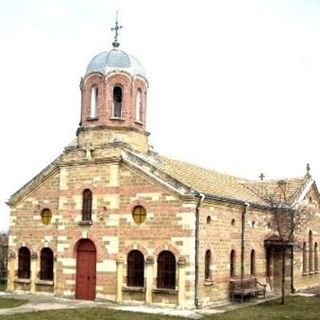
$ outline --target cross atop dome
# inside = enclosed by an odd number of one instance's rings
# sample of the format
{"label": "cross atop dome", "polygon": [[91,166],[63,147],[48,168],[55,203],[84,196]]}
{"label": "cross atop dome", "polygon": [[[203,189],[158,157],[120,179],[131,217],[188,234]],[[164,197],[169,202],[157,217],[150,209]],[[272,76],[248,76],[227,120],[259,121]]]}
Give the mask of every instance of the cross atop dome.
{"label": "cross atop dome", "polygon": [[118,10],[116,13],[116,18],[115,27],[113,27],[112,26],[111,31],[115,31],[115,33],[114,40],[112,44],[114,49],[117,49],[119,47],[120,43],[118,41],[118,30],[123,28],[121,27],[123,26],[119,26],[118,21]]}

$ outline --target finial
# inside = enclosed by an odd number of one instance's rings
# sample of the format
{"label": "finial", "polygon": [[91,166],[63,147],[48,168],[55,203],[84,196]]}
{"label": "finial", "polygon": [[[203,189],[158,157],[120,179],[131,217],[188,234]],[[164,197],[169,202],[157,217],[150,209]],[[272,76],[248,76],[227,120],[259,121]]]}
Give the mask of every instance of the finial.
{"label": "finial", "polygon": [[262,172],[259,176],[260,180],[263,181],[263,180],[265,177],[265,176]]}
{"label": "finial", "polygon": [[308,162],[306,165],[306,174],[309,175],[310,175],[310,169],[311,171],[310,165]]}
{"label": "finial", "polygon": [[123,26],[119,26],[118,23],[118,10],[116,13],[116,18],[115,27],[113,27],[112,26],[111,31],[115,31],[115,33],[114,40],[112,44],[114,49],[117,49],[119,47],[120,43],[118,41],[118,30],[123,28],[121,27]]}

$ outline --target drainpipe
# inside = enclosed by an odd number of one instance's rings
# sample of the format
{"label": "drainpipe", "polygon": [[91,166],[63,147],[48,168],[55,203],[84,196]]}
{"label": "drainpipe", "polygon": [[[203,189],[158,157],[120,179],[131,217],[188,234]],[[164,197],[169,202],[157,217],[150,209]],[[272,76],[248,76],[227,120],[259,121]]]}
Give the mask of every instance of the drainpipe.
{"label": "drainpipe", "polygon": [[244,276],[244,255],[245,247],[244,243],[245,229],[245,215],[250,205],[248,202],[245,202],[245,207],[243,211],[242,210],[241,223],[241,281],[243,280]]}
{"label": "drainpipe", "polygon": [[199,307],[199,224],[200,208],[201,204],[205,198],[205,194],[199,193],[195,196],[199,197],[195,212],[195,263],[195,294],[194,303],[197,310]]}

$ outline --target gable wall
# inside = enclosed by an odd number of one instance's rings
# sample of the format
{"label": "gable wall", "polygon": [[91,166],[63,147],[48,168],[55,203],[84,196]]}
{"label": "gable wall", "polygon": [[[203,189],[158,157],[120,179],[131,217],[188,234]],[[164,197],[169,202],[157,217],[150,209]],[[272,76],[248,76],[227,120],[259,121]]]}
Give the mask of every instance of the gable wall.
{"label": "gable wall", "polygon": [[[108,163],[92,163],[88,160],[88,164],[70,165],[65,165],[60,168],[60,173],[44,182],[41,186],[18,204],[11,212],[11,243],[10,250],[16,253],[14,261],[15,267],[15,274],[10,276],[12,284],[17,274],[17,254],[18,247],[24,244],[32,251],[38,254],[35,273],[39,276],[40,264],[39,256],[41,248],[48,246],[53,250],[56,257],[55,266],[55,278],[54,291],[56,295],[74,297],[76,280],[76,245],[79,239],[86,238],[90,239],[94,242],[97,252],[96,297],[116,301],[117,297],[117,275],[118,261],[123,261],[123,272],[122,277],[123,287],[126,286],[127,255],[131,249],[141,250],[145,259],[149,258],[153,260],[151,280],[153,288],[156,288],[157,270],[157,256],[163,250],[169,250],[175,255],[178,266],[179,258],[183,257],[186,261],[186,273],[184,287],[183,300],[193,296],[194,270],[191,266],[194,262],[194,223],[195,203],[184,203],[160,187],[118,162]],[[81,224],[82,202],[82,191],[88,187],[93,193],[93,205],[92,224]],[[178,293],[169,295],[165,293],[152,293],[152,302],[178,304]],[[136,224],[132,217],[132,210],[135,205],[143,205],[147,211],[146,221],[140,225]],[[44,205],[51,209],[53,214],[52,223],[46,226],[41,222],[40,210]],[[122,300],[145,300],[145,293],[131,293],[123,290]],[[20,287],[20,289],[38,291],[43,289],[38,285],[32,287],[32,280],[30,286]],[[179,282],[177,266],[176,281],[176,290]]]}

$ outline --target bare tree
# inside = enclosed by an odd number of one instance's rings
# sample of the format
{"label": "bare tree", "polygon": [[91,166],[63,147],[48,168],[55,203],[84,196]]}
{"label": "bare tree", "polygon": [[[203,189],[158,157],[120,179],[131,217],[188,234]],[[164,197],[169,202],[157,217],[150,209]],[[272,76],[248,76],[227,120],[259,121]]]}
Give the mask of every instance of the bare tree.
{"label": "bare tree", "polygon": [[[291,248],[291,260],[293,257],[293,247],[300,247],[297,237],[298,231],[305,227],[308,221],[312,218],[314,211],[310,206],[303,203],[303,201],[299,202],[295,198],[296,194],[292,191],[295,187],[290,184],[290,180],[279,180],[277,181],[263,181],[253,187],[252,185],[250,189],[260,196],[271,209],[273,217],[273,227],[275,231],[279,248],[281,249],[282,259],[281,286],[281,304],[285,304],[285,289],[286,267],[286,257],[288,249]],[[292,273],[290,277],[294,277]]]}
{"label": "bare tree", "polygon": [[8,234],[5,232],[0,232],[0,288],[5,287],[6,280],[7,276],[7,269],[8,249]]}

